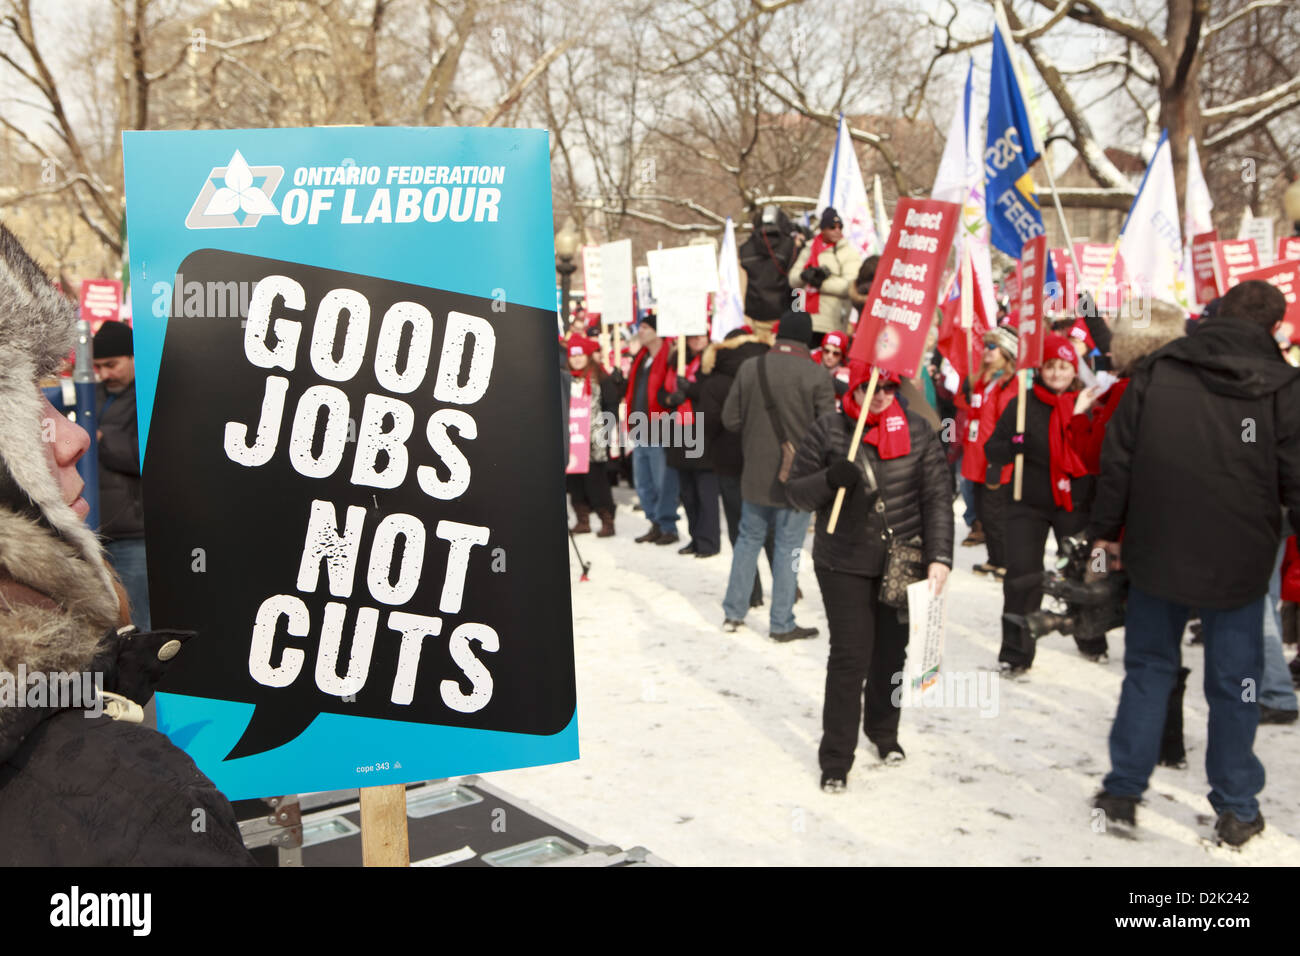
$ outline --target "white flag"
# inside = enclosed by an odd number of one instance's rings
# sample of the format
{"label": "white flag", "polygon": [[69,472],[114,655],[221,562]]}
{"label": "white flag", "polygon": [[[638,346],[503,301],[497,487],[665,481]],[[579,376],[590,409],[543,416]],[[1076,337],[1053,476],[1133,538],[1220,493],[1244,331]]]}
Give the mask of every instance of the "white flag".
{"label": "white flag", "polygon": [[1121,232],[1120,253],[1123,257],[1129,281],[1139,294],[1171,303],[1178,302],[1177,289],[1183,254],[1172,159],[1166,131],[1163,131]]}
{"label": "white flag", "polygon": [[873,175],[873,196],[879,245],[878,253],[883,251],[884,246],[887,242],[891,229],[891,219],[886,213],[880,179],[878,175]]}
{"label": "white flag", "polygon": [[963,98],[955,111],[932,191],[932,198],[959,204],[963,210],[954,243],[955,262],[960,263],[963,248],[969,246],[976,290],[982,301],[984,315],[992,322],[997,313],[991,261],[989,226],[985,217],[986,213],[983,156],[984,147],[979,123],[973,121],[973,61],[968,63],[968,71]]}
{"label": "white flag", "polygon": [[731,218],[727,217],[718,263],[718,290],[716,294],[711,336],[713,341],[722,341],[729,331],[745,325],[744,307],[740,292],[738,253],[734,224]]}
{"label": "white flag", "polygon": [[1192,303],[1195,284],[1191,258],[1191,243],[1196,236],[1213,230],[1212,212],[1213,202],[1204,178],[1199,160],[1198,149],[1194,137],[1188,137],[1188,170],[1186,183],[1183,237],[1184,244],[1179,303],[1188,308]]}
{"label": "white flag", "polygon": [[819,194],[816,215],[819,219],[823,211],[829,206],[835,209],[844,223],[844,236],[866,256],[877,254],[882,248],[872,218],[872,211],[861,171],[845,120],[841,113],[835,142]]}

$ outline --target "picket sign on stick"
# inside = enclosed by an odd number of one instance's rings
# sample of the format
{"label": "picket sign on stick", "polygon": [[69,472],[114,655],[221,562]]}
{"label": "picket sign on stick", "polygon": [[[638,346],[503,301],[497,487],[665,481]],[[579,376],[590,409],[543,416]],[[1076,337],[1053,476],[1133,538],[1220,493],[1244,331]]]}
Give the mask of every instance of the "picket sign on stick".
{"label": "picket sign on stick", "polygon": [[677,348],[677,373],[679,382],[685,378],[686,368],[686,336],[682,335],[678,337]]}
{"label": "picket sign on stick", "polygon": [[[876,390],[879,373],[879,368],[873,365],[866,393],[846,459],[851,463],[855,461],[857,450],[862,440],[870,407]],[[846,491],[845,487],[840,487],[837,492],[827,527],[828,534],[834,534]]]}
{"label": "picket sign on stick", "polygon": [[960,267],[961,282],[960,291],[960,314],[961,326],[966,336],[968,356],[968,377],[973,381],[976,370],[979,366],[973,333],[973,314],[974,302],[972,285],[973,281],[973,272],[968,243],[963,243]]}
{"label": "picket sign on stick", "polygon": [[360,788],[360,806],[363,865],[367,867],[406,867],[410,864],[407,821],[406,788],[402,783],[382,786]]}
{"label": "picket sign on stick", "polygon": [[[1016,433],[1023,435],[1026,424],[1027,384],[1027,370],[1021,369],[1017,371],[1018,385],[1018,403],[1016,419]],[[1013,498],[1016,502],[1021,501],[1024,455],[1023,450],[1016,454],[1014,472]]]}

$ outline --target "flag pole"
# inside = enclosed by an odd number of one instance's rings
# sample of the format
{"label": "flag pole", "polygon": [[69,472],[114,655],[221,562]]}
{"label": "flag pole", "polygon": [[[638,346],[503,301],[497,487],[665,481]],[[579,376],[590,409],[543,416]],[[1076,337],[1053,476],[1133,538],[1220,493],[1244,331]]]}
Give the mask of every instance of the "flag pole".
{"label": "flag pole", "polygon": [[[1027,370],[1021,369],[1017,371],[1018,385],[1018,404],[1016,418],[1016,426],[1017,434],[1023,434],[1026,425],[1027,379]],[[1018,503],[1021,499],[1024,456],[1023,450],[1016,454],[1015,460],[1013,498]]]}

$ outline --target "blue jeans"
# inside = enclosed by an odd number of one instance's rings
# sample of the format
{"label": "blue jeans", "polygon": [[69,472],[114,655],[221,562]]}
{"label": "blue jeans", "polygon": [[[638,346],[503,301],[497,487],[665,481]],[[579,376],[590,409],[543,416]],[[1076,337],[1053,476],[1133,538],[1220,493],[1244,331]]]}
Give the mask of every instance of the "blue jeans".
{"label": "blue jeans", "polygon": [[1285,537],[1279,549],[1267,596],[1263,599],[1267,604],[1263,617],[1264,664],[1259,686],[1259,703],[1278,710],[1296,711],[1300,706],[1284,653],[1281,637],[1281,619],[1278,607],[1280,600],[1281,564],[1285,551]]}
{"label": "blue jeans", "polygon": [[761,505],[745,500],[742,504],[739,534],[733,548],[733,558],[723,608],[727,620],[743,621],[749,607],[758,561],[770,528],[774,532],[775,546],[772,562],[772,587],[770,619],[771,634],[787,633],[795,628],[793,609],[796,595],[798,559],[812,514],[792,509]]}
{"label": "blue jeans", "polygon": [[661,447],[639,446],[632,448],[634,483],[645,516],[663,533],[676,533],[677,507],[679,488],[678,473],[666,464],[665,450]]}
{"label": "blue jeans", "polygon": [[[976,512],[976,499],[975,484],[970,480],[960,476],[958,471],[962,499],[964,504],[964,510],[963,519],[968,528],[972,527],[975,520],[981,517]],[[957,468],[961,467],[959,461]]]}
{"label": "blue jeans", "polygon": [[[1258,813],[1257,795],[1264,786],[1266,772],[1252,750],[1260,713],[1253,693],[1263,666],[1262,631],[1263,602],[1257,601],[1232,610],[1199,608],[1203,627],[1205,663],[1204,689],[1210,712],[1206,769],[1211,788],[1209,801],[1217,813],[1231,811],[1242,821],[1252,821]],[[1191,609],[1153,596],[1130,585],[1126,618],[1125,674],[1118,709],[1109,740],[1112,769],[1102,784],[1113,795],[1141,797],[1157,762],[1168,701],[1180,664],[1179,642]]]}
{"label": "blue jeans", "polygon": [[125,588],[131,605],[132,621],[141,631],[149,631],[151,627],[145,547],[145,539],[124,539],[106,542],[105,547],[109,561]]}

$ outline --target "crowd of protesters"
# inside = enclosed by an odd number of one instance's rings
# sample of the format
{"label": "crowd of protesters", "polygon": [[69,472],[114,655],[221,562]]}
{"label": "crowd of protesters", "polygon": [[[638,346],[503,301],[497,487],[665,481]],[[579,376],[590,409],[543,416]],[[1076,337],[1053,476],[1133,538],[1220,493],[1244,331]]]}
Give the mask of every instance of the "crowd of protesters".
{"label": "crowd of protesters", "polygon": [[[637,542],[676,543],[677,501],[685,508],[691,538],[679,551],[705,558],[719,553],[719,500],[733,551],[721,617],[725,631],[736,631],[763,600],[757,568],[764,548],[773,581],[768,634],[780,643],[818,635],[795,621],[797,556],[815,514],[812,557],[830,631],[820,760],[825,791],[845,790],[860,724],[887,764],[903,761],[891,679],[903,668],[908,634],[906,609],[883,599],[890,539],[914,541],[922,554],[919,575],[940,591],[953,564],[956,512],[965,516],[962,546],[987,549],[973,569],[1000,585],[1004,597],[998,669],[1021,681],[1034,663],[1036,639],[1026,620],[1041,608],[1048,537],[1084,540],[1106,574],[1127,570],[1131,584],[1123,692],[1111,739],[1112,771],[1095,805],[1127,823],[1173,730],[1181,767],[1181,696],[1187,673],[1179,657],[1185,623],[1205,650],[1210,722],[1209,774],[1220,839],[1237,846],[1264,827],[1256,799],[1264,774],[1252,751],[1256,724],[1294,722],[1300,710],[1282,639],[1294,640],[1300,561],[1294,537],[1280,532],[1282,508],[1300,508],[1300,426],[1291,422],[1300,375],[1272,335],[1286,305],[1280,294],[1263,282],[1244,282],[1194,316],[1169,303],[1137,298],[1109,316],[1086,294],[1055,299],[1041,361],[1022,386],[1016,372],[1021,338],[1004,298],[970,353],[953,362],[952,314],[937,314],[922,369],[912,381],[882,372],[867,413],[861,448],[848,454],[872,369],[849,358],[857,312],[866,300],[877,264],[846,243],[838,214],[828,208],[815,235],[800,236],[779,209],[759,212],[739,258],[747,276],[746,325],[717,342],[688,337],[686,373],[677,375],[676,342],[659,339],[652,315],[640,321],[625,383],[626,411],[669,416],[677,428],[699,423],[705,437],[697,459],[672,448],[630,448],[632,475],[649,529]],[[1075,635],[1078,651],[1090,661],[1108,661],[1106,636]],[[565,341],[570,355],[590,354],[584,316]],[[1204,414],[1174,410],[1183,392],[1195,392]],[[838,492],[845,501],[834,535],[827,526]],[[1260,432],[1243,447],[1243,421],[1259,422]],[[1240,701],[1246,679],[1259,688],[1258,700]],[[588,530],[575,495],[576,534]]]}

